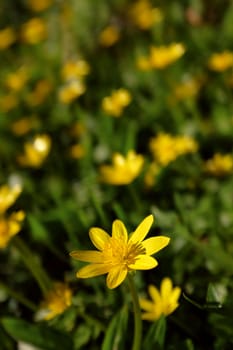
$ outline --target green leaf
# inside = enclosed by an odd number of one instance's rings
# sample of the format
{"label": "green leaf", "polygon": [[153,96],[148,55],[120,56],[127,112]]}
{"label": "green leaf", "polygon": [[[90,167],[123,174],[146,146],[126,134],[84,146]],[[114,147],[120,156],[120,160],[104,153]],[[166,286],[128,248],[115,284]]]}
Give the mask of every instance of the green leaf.
{"label": "green leaf", "polygon": [[8,317],[4,317],[1,322],[6,332],[17,341],[23,341],[29,344],[31,344],[44,350],[62,350],[66,349],[73,350],[73,342],[71,338],[66,334],[52,328],[45,324],[33,324],[19,319]]}
{"label": "green leaf", "polygon": [[163,315],[159,320],[154,322],[149,329],[148,333],[146,335],[145,339],[143,343],[143,349],[152,350],[157,349],[155,350],[160,350],[164,349],[164,345],[166,332],[166,319]]}
{"label": "green leaf", "polygon": [[14,348],[13,340],[5,333],[4,329],[0,326],[0,334],[1,346],[0,344],[1,349],[8,350],[13,350]]}
{"label": "green leaf", "polygon": [[125,348],[125,341],[127,334],[128,311],[127,307],[125,305],[113,318],[110,323],[105,335],[102,345],[101,350],[121,350]]}

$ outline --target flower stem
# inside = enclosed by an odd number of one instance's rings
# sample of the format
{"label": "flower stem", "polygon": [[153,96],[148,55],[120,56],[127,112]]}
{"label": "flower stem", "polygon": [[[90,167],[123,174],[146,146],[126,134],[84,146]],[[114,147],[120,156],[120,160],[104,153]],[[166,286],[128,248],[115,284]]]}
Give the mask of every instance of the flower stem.
{"label": "flower stem", "polygon": [[129,273],[128,275],[128,281],[131,294],[133,303],[134,311],[134,336],[132,350],[141,350],[142,327],[141,311],[140,308],[138,296],[133,278]]}

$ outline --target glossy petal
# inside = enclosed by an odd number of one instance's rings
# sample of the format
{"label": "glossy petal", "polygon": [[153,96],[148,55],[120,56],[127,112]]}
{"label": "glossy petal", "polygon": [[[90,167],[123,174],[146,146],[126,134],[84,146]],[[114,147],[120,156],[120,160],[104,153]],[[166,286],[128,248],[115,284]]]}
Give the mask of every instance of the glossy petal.
{"label": "glossy petal", "polygon": [[168,237],[162,236],[158,236],[156,237],[152,237],[147,239],[141,243],[142,245],[146,250],[146,254],[149,255],[150,255],[154,254],[159,251],[165,247],[169,244],[170,238]]}
{"label": "glossy petal", "polygon": [[154,307],[154,306],[153,302],[150,301],[144,298],[140,298],[139,303],[140,303],[140,307],[144,310],[149,312],[153,312],[152,311]]}
{"label": "glossy petal", "polygon": [[151,298],[153,301],[153,303],[158,304],[156,303],[160,304],[161,302],[161,297],[159,292],[157,288],[153,285],[149,285],[148,291],[149,289],[149,294]]}
{"label": "glossy petal", "polygon": [[89,234],[91,240],[94,246],[98,249],[102,251],[108,242],[110,238],[109,234],[105,231],[103,229],[96,227],[94,227],[90,229]]}
{"label": "glossy petal", "polygon": [[178,300],[180,296],[181,292],[181,288],[179,287],[175,287],[172,291],[170,298],[171,302],[173,303],[177,303]]}
{"label": "glossy petal", "polygon": [[127,243],[128,237],[127,231],[123,222],[119,220],[115,220],[112,225],[112,237],[117,240],[125,244]]}
{"label": "glossy petal", "polygon": [[91,264],[82,268],[77,272],[76,276],[79,278],[88,278],[97,276],[105,274],[109,272],[109,266],[108,266],[104,264]]}
{"label": "glossy petal", "polygon": [[127,269],[125,266],[120,266],[119,264],[119,266],[112,268],[111,269],[108,274],[106,283],[107,283],[108,288],[111,289],[115,288],[121,284],[123,282],[127,275],[128,270]]}
{"label": "glossy petal", "polygon": [[135,270],[144,270],[151,269],[157,266],[158,264],[157,260],[150,256],[146,255],[139,255],[137,259],[134,264],[130,264],[129,267],[130,269]]}
{"label": "glossy petal", "polygon": [[130,241],[137,242],[141,242],[145,238],[151,227],[153,222],[153,215],[149,215],[140,223],[136,229],[132,234],[130,238]]}
{"label": "glossy petal", "polygon": [[93,263],[100,263],[103,261],[103,257],[101,252],[89,250],[85,250],[87,251],[74,251],[70,253],[70,257],[71,256],[76,259],[81,261]]}
{"label": "glossy petal", "polygon": [[161,291],[161,296],[163,300],[169,300],[172,292],[172,282],[170,278],[164,278],[162,281],[160,289]]}

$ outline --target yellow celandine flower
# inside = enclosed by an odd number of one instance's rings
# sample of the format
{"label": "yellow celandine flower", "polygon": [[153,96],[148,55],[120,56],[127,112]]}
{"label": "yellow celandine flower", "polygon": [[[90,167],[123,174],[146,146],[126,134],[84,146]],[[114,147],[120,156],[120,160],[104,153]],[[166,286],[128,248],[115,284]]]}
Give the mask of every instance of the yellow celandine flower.
{"label": "yellow celandine flower", "polygon": [[62,68],[61,73],[63,79],[67,81],[68,80],[74,79],[78,79],[82,78],[90,73],[90,67],[88,63],[84,60],[80,59],[78,60],[71,60],[66,62]]}
{"label": "yellow celandine flower", "polygon": [[7,88],[13,91],[21,91],[28,79],[28,74],[25,68],[26,67],[21,67],[16,71],[8,74],[5,78],[5,84]]}
{"label": "yellow celandine flower", "polygon": [[156,162],[163,166],[167,165],[178,157],[184,154],[196,152],[198,149],[198,145],[195,140],[190,137],[186,136],[177,136],[175,137],[171,135],[165,133],[161,133],[155,137],[150,140],[150,149],[154,158]]}
{"label": "yellow celandine flower", "polygon": [[52,91],[53,87],[52,83],[49,80],[45,79],[40,79],[36,84],[34,88],[34,90],[27,94],[26,98],[27,102],[30,106],[37,106],[42,104]]}
{"label": "yellow celandine flower", "polygon": [[222,72],[232,67],[233,67],[233,53],[229,51],[223,51],[225,52],[217,53],[214,54],[209,58],[208,63],[208,67],[212,70],[219,72]]}
{"label": "yellow celandine flower", "polygon": [[82,158],[85,154],[85,149],[82,144],[78,143],[77,143],[73,145],[72,145],[69,150],[69,154],[71,158],[78,159]]}
{"label": "yellow celandine flower", "polygon": [[174,89],[174,95],[175,99],[180,100],[184,100],[191,97],[195,97],[198,93],[200,89],[201,85],[201,81],[197,79],[193,78],[189,78],[176,85]]}
{"label": "yellow celandine flower", "polygon": [[179,305],[178,300],[180,296],[181,292],[181,288],[177,287],[173,288],[171,279],[166,277],[161,281],[160,291],[153,285],[149,285],[148,291],[150,296],[152,300],[148,300],[144,298],[140,298],[140,306],[145,312],[142,313],[142,319],[150,321],[154,321],[159,319],[163,315],[167,316],[175,311]]}
{"label": "yellow celandine flower", "polygon": [[11,92],[5,95],[0,96],[0,109],[1,111],[6,113],[10,111],[16,107],[18,106],[19,101],[17,96]]}
{"label": "yellow celandine flower", "polygon": [[129,237],[125,225],[121,220],[115,220],[112,225],[112,236],[102,229],[97,227],[91,228],[89,232],[90,239],[98,251],[93,250],[85,251],[74,251],[69,254],[75,259],[83,261],[91,263],[78,271],[76,276],[79,278],[88,278],[100,275],[107,274],[106,284],[108,288],[112,289],[118,287],[125,279],[130,271],[137,270],[146,270],[154,268],[158,265],[157,260],[151,256],[168,245],[170,238],[163,236],[152,237],[144,240],[153,223],[153,216],[149,215],[141,222],[133,233]]}
{"label": "yellow celandine flower", "polygon": [[219,177],[227,175],[233,173],[233,156],[230,154],[225,154],[225,155],[218,153],[216,153],[211,159],[207,160],[204,166],[204,169],[209,173],[215,176],[219,176]]}
{"label": "yellow celandine flower", "polygon": [[10,27],[8,27],[1,30],[0,31],[0,50],[4,50],[11,46],[16,40],[16,36],[15,31]]}
{"label": "yellow celandine flower", "polygon": [[48,291],[48,292],[41,304],[39,313],[38,317],[43,319],[46,320],[50,320],[59,315],[63,313],[67,308],[71,306],[72,300],[72,291],[67,284],[60,282],[55,282],[52,289]]}
{"label": "yellow celandine flower", "polygon": [[13,213],[8,217],[6,217],[3,215],[0,216],[0,249],[2,249],[6,247],[13,236],[15,236],[20,230],[22,225],[22,221],[23,221],[25,217],[25,213],[22,211],[18,211]]}
{"label": "yellow celandine flower", "polygon": [[160,23],[163,19],[163,15],[160,9],[152,7],[152,4],[147,0],[139,0],[134,3],[129,9],[129,17],[132,22],[139,28],[143,30],[146,30],[150,28],[155,24]]}
{"label": "yellow celandine flower", "polygon": [[113,45],[118,41],[119,41],[120,35],[120,31],[118,27],[114,25],[110,25],[101,31],[101,32],[99,36],[99,44],[105,47],[109,47]]}
{"label": "yellow celandine flower", "polygon": [[27,0],[28,7],[35,12],[40,12],[45,10],[49,7],[51,6],[54,1],[55,0],[39,0],[41,1],[35,0]]}
{"label": "yellow celandine flower", "polygon": [[21,35],[20,35],[23,42],[29,44],[36,44],[46,39],[47,35],[47,26],[43,19],[39,18],[32,18],[27,22],[22,25],[21,30]]}
{"label": "yellow celandine flower", "polygon": [[115,117],[120,117],[122,114],[125,107],[130,103],[132,98],[131,95],[128,90],[124,89],[125,88],[120,88],[120,89],[113,91],[111,95],[106,97],[102,100],[102,108],[105,113]]}
{"label": "yellow celandine flower", "polygon": [[148,57],[139,57],[137,64],[138,68],[142,70],[157,69],[163,69],[170,65],[174,62],[178,60],[185,52],[185,48],[183,44],[179,43],[173,43],[167,46],[158,46],[160,47],[152,46],[150,49],[150,53]]}
{"label": "yellow celandine flower", "polygon": [[33,117],[23,117],[25,118],[21,118],[15,121],[11,124],[11,130],[15,135],[20,136],[24,135],[30,131],[31,130],[32,130],[34,123]]}
{"label": "yellow celandine flower", "polygon": [[149,166],[147,170],[144,178],[144,182],[147,188],[148,186],[148,188],[152,187],[155,183],[156,176],[160,173],[161,169],[161,166],[157,165],[159,164],[153,161]]}
{"label": "yellow celandine flower", "polygon": [[22,187],[18,184],[13,186],[4,185],[0,187],[0,215],[4,214],[8,208],[12,206],[15,202],[22,191]]}
{"label": "yellow celandine flower", "polygon": [[141,171],[143,166],[144,160],[143,156],[135,153],[136,152],[130,149],[125,158],[122,154],[118,153],[113,154],[112,161],[112,165],[101,165],[100,170],[101,180],[105,183],[115,185],[125,185],[129,184],[138,176]]}
{"label": "yellow celandine flower", "polygon": [[32,142],[27,142],[24,146],[24,153],[17,158],[18,162],[23,166],[32,167],[36,168],[41,166],[44,161],[47,157],[51,147],[51,139],[49,135],[43,134],[44,135],[39,135],[35,136]]}
{"label": "yellow celandine flower", "polygon": [[86,89],[86,87],[83,81],[81,80],[79,80],[75,79],[77,80],[72,80],[62,87],[59,92],[59,97],[58,95],[60,102],[61,102],[65,104],[70,104],[80,96],[85,93]]}

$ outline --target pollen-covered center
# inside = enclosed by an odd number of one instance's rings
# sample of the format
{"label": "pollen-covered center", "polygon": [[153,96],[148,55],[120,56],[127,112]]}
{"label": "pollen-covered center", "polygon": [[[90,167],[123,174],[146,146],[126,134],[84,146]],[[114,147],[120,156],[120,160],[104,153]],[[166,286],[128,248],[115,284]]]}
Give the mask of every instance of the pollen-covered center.
{"label": "pollen-covered center", "polygon": [[115,238],[111,237],[110,241],[107,243],[105,248],[103,251],[104,264],[119,265],[124,265],[128,266],[129,265],[134,264],[138,257],[138,256],[146,253],[145,249],[140,242],[135,243],[129,242],[126,243]]}

